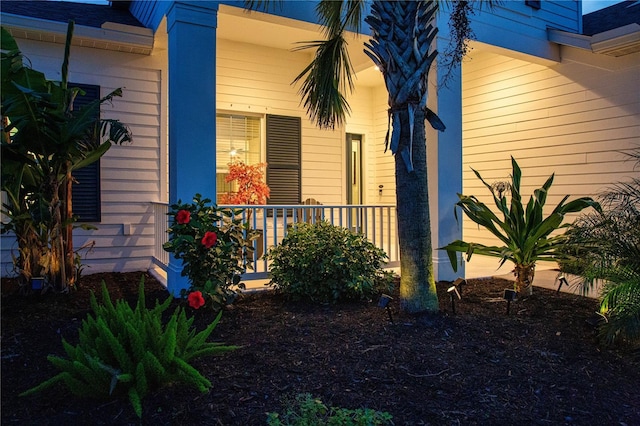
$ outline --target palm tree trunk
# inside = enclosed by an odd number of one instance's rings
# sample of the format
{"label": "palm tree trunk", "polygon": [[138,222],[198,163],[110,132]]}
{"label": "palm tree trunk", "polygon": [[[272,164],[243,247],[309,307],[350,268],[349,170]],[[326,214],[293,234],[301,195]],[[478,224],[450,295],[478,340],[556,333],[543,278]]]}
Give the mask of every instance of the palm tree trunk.
{"label": "palm tree trunk", "polygon": [[516,264],[514,270],[514,274],[516,279],[515,284],[515,290],[520,293],[521,292],[527,295],[532,295],[532,284],[534,279],[535,271],[535,263],[528,265]]}
{"label": "palm tree trunk", "polygon": [[[414,171],[409,173],[401,155],[395,155],[396,190],[398,233],[401,268],[400,298],[401,308],[408,313],[416,313],[426,311],[437,312],[439,308],[433,270],[430,217],[429,210],[425,126],[425,115],[422,109],[415,112],[412,147]],[[409,113],[406,109],[400,112],[400,149],[404,146],[409,146],[411,126],[409,124]]]}

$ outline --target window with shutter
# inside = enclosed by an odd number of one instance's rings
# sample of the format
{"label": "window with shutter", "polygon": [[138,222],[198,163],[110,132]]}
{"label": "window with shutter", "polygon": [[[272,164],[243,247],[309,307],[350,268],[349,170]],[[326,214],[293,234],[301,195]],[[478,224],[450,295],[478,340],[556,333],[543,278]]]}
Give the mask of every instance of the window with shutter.
{"label": "window with shutter", "polygon": [[[100,160],[99,160],[87,166],[73,172],[74,183],[72,187],[72,203],[74,215],[78,216],[78,221],[83,222],[100,222],[101,218],[100,175]],[[86,105],[95,100],[100,98],[100,86],[74,83],[70,83],[68,87],[78,87],[84,91],[85,95],[78,94],[74,101],[74,109],[78,109]]]}
{"label": "window with shutter", "polygon": [[272,115],[266,115],[266,150],[267,172],[267,183],[270,188],[269,204],[299,204],[301,200],[301,117],[295,117]]}

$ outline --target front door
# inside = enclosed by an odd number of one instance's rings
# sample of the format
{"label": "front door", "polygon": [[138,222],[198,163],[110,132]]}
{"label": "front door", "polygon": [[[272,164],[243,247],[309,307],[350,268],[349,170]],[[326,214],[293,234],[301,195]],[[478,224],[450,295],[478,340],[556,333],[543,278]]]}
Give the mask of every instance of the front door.
{"label": "front door", "polygon": [[[346,163],[347,177],[347,204],[361,205],[363,201],[362,156],[362,135],[347,133],[346,137],[347,159]],[[351,229],[358,231],[362,223],[361,218],[357,213],[358,209],[350,209],[349,218]]]}

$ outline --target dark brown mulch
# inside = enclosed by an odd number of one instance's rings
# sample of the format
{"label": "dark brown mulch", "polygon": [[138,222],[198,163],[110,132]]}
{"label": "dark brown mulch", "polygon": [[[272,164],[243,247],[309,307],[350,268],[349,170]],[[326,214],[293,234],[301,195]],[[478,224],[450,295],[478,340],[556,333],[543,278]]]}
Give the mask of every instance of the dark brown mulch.
{"label": "dark brown mulch", "polygon": [[[214,332],[214,339],[243,347],[235,351],[193,363],[214,385],[207,395],[178,385],[156,391],[145,398],[142,425],[264,425],[267,412],[282,411],[282,399],[305,391],[336,407],[367,407],[391,413],[396,425],[506,425],[519,424],[640,425],[640,371],[627,348],[599,348],[592,326],[587,323],[597,308],[597,301],[537,288],[533,296],[513,303],[509,316],[501,293],[512,284],[501,280],[470,280],[453,315],[446,289],[450,283],[439,283],[441,314],[416,318],[398,313],[397,298],[390,304],[394,323],[376,301],[322,306],[289,302],[270,292],[242,296],[223,316],[223,320]],[[57,373],[46,359],[47,354],[63,355],[60,339],[75,340],[80,322],[89,312],[88,295],[105,279],[113,297],[135,300],[141,273],[91,275],[84,277],[79,290],[67,295],[22,296],[4,295],[2,299],[2,425],[120,425],[140,423],[126,400],[102,401],[79,399],[60,386],[38,396],[18,397],[20,393]],[[167,296],[164,288],[147,275],[146,294],[150,301]],[[196,313],[196,325],[203,328],[213,316],[203,311]]]}

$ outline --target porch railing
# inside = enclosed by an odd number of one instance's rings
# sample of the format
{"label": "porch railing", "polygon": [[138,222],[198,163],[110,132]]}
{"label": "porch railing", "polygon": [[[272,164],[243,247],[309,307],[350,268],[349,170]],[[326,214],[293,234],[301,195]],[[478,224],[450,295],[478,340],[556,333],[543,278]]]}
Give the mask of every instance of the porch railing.
{"label": "porch railing", "polygon": [[[254,255],[253,270],[248,270],[243,279],[247,280],[268,278],[269,262],[262,256],[269,248],[281,243],[291,226],[298,222],[314,223],[325,220],[332,224],[346,228],[365,235],[372,243],[386,252],[389,258],[386,267],[391,268],[399,266],[399,250],[397,242],[396,221],[396,208],[392,205],[253,205],[249,206],[223,205],[219,207],[239,208],[243,210],[243,219],[248,221],[253,229],[261,230],[262,237],[254,241]],[[155,226],[155,238],[154,263],[165,271],[169,261],[168,253],[161,247],[167,240],[168,214],[168,205],[164,203],[153,203]]]}

